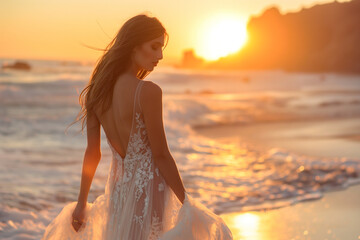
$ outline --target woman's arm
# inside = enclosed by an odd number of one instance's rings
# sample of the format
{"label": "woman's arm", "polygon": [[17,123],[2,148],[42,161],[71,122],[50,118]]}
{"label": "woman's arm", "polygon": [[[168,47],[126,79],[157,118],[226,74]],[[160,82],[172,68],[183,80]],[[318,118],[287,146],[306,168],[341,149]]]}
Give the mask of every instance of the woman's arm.
{"label": "woman's arm", "polygon": [[100,128],[100,123],[97,118],[95,114],[89,114],[87,121],[87,146],[84,157],[83,162],[82,172],[81,185],[79,194],[78,199],[78,204],[86,207],[87,199],[88,195],[92,181],[94,175],[99,162],[101,158],[100,133],[101,135]]}
{"label": "woman's arm", "polygon": [[151,148],[155,163],[159,169],[166,182],[171,188],[179,199],[182,204],[185,198],[185,189],[177,167],[175,161],[170,153],[166,139],[163,123],[162,108],[162,91],[159,86],[152,82],[149,81],[144,83],[140,97],[140,102],[144,117],[146,127]]}

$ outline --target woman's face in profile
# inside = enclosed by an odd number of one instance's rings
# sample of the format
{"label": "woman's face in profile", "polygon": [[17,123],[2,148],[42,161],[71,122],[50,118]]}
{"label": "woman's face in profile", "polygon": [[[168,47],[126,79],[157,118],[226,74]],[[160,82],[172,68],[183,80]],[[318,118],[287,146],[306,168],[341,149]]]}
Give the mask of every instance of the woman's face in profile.
{"label": "woman's face in profile", "polygon": [[162,47],[164,46],[164,35],[144,43],[139,47],[138,46],[135,50],[134,59],[136,65],[140,67],[149,71],[152,71],[157,64],[163,57],[163,51]]}

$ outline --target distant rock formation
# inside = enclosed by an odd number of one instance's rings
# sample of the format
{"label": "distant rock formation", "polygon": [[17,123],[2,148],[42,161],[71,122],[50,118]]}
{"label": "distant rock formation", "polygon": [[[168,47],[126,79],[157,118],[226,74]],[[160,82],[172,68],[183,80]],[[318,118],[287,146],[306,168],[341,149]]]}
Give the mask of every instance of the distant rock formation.
{"label": "distant rock formation", "polygon": [[193,49],[189,49],[184,51],[183,52],[182,62],[180,66],[176,65],[175,67],[186,68],[202,68],[204,65],[205,60],[201,58],[196,56]]}
{"label": "distant rock formation", "polygon": [[3,69],[7,69],[7,68],[11,69],[20,70],[31,70],[31,66],[27,63],[22,61],[16,61],[15,63],[11,64],[3,64],[2,67]]}
{"label": "distant rock formation", "polygon": [[266,10],[259,16],[252,16],[247,26],[248,36],[248,41],[244,47],[238,52],[222,58],[213,62],[206,63],[206,68],[235,69],[282,69],[288,71],[333,72],[360,73],[360,47],[356,46],[360,44],[360,0],[352,0],[354,1],[341,3],[336,2],[314,6],[310,8],[303,9],[298,12],[289,13],[282,15],[276,7],[271,7]]}

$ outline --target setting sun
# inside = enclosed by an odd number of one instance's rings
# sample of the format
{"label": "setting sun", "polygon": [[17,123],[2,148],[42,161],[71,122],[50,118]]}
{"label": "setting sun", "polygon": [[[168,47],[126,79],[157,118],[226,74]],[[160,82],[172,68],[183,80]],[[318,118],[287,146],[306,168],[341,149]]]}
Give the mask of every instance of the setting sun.
{"label": "setting sun", "polygon": [[216,60],[219,58],[235,52],[239,50],[245,43],[247,39],[246,21],[237,16],[221,15],[222,16],[215,17],[205,23],[202,29],[204,29],[201,33],[198,45],[196,49],[197,54],[207,60]]}

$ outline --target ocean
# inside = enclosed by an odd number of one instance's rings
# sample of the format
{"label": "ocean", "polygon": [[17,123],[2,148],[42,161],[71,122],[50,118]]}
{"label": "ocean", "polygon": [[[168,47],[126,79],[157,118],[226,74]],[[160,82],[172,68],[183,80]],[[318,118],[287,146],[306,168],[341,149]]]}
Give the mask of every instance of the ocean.
{"label": "ocean", "polygon": [[[356,119],[360,119],[360,76],[351,74],[287,72],[280,70],[231,70],[189,70],[160,65],[145,79],[157,83],[163,90],[163,103],[164,125],[170,150],[177,163],[186,188],[188,192],[218,214],[240,211],[265,210],[288,206],[302,201],[321,198],[328,191],[360,183],[360,156],[334,156],[322,157],[298,154],[283,148],[274,147],[266,150],[260,150],[245,141],[226,144],[198,134],[196,129],[209,129],[221,126],[249,126],[255,123],[302,121],[318,119]],[[77,200],[80,185],[82,162],[86,144],[86,131],[82,135],[79,122],[64,131],[75,119],[80,109],[78,96],[87,83],[94,66],[77,62],[26,60],[32,67],[31,71],[0,70],[0,239],[40,239],[47,225],[60,211],[65,204]],[[111,151],[102,130],[102,156],[89,193],[88,203],[104,192],[111,156]],[[336,129],[311,129],[307,135],[320,131],[324,138]],[[0,59],[0,65],[13,59]],[[348,133],[360,130],[348,128]]]}

